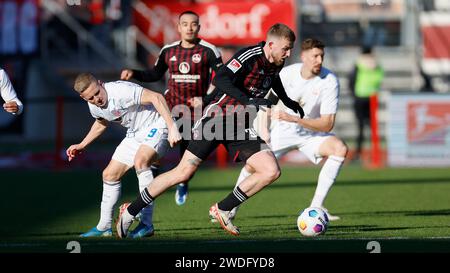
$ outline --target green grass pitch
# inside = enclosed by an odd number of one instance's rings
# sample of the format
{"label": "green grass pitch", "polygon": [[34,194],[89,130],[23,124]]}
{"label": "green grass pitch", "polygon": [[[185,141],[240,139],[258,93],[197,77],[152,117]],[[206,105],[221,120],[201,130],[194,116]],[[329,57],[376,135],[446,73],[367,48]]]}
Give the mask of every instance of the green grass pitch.
{"label": "green grass pitch", "polygon": [[[0,202],[2,210],[2,219],[0,227],[0,253],[21,252],[67,252],[68,241],[79,241],[82,252],[97,252],[212,253],[216,252],[235,253],[268,252],[279,253],[317,252],[370,252],[366,245],[370,241],[379,241],[382,252],[450,252],[450,169],[441,168],[433,169],[410,168],[367,170],[347,164],[342,170],[325,203],[331,213],[341,216],[341,221],[331,222],[325,235],[314,238],[302,237],[297,229],[296,220],[299,212],[309,204],[314,192],[319,171],[319,167],[284,167],[280,179],[249,200],[242,206],[234,223],[240,227],[241,235],[237,237],[230,236],[216,224],[210,223],[208,217],[208,209],[214,203],[224,198],[231,190],[239,173],[239,169],[233,168],[222,170],[201,168],[191,181],[188,202],[183,206],[177,206],[174,201],[174,188],[156,199],[154,218],[155,236],[139,240],[121,240],[117,238],[82,239],[77,236],[96,225],[98,220],[102,186],[101,171],[85,171],[73,170],[57,172],[45,171],[2,171],[1,177],[2,195]],[[131,170],[123,179],[121,202],[134,200],[138,191],[137,179]]]}

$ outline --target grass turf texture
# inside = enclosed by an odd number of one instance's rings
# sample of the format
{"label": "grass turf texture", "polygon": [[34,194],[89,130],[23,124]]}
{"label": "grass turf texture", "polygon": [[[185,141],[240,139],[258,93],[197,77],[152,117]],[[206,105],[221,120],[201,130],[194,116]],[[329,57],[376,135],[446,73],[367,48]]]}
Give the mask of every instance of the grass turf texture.
{"label": "grass turf texture", "polygon": [[[296,221],[299,212],[309,204],[315,190],[319,167],[304,167],[300,168],[284,167],[280,179],[242,205],[235,223],[241,229],[240,237],[231,236],[215,224],[209,222],[208,209],[214,203],[224,198],[231,190],[239,173],[239,169],[218,170],[202,168],[191,181],[188,200],[184,206],[177,206],[174,201],[174,188],[165,193],[156,200],[154,218],[155,236],[139,240],[108,238],[95,238],[82,239],[77,236],[97,224],[102,190],[101,171],[70,171],[56,172],[34,171],[1,171],[2,197],[0,201],[3,219],[0,228],[0,252],[70,252],[66,248],[69,241],[80,241],[82,252],[103,252],[214,253],[249,253],[253,252],[282,253],[313,252],[369,252],[367,242],[375,240],[381,243],[381,252],[450,252],[450,169],[421,169],[417,168],[368,170],[349,165],[344,167],[325,204],[332,214],[340,215],[342,219],[331,223],[325,235],[314,238],[302,237],[297,228]],[[134,200],[139,189],[134,172],[130,171],[123,179],[121,203]]]}

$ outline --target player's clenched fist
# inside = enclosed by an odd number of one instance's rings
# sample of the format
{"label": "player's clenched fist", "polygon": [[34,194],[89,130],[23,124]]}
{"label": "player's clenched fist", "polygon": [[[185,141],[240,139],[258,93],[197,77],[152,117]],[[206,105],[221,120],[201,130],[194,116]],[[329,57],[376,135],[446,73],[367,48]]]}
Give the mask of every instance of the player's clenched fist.
{"label": "player's clenched fist", "polygon": [[174,147],[177,143],[181,141],[182,138],[176,125],[175,123],[174,125],[169,127],[168,138],[169,143],[171,147]]}
{"label": "player's clenched fist", "polygon": [[3,106],[4,110],[10,113],[17,113],[19,109],[19,108],[16,102],[14,101],[9,101],[11,102],[7,102],[3,104]]}
{"label": "player's clenched fist", "polygon": [[66,155],[68,156],[68,160],[69,162],[74,159],[77,155],[81,153],[84,148],[79,144],[74,144],[76,145],[71,145],[66,151]]}

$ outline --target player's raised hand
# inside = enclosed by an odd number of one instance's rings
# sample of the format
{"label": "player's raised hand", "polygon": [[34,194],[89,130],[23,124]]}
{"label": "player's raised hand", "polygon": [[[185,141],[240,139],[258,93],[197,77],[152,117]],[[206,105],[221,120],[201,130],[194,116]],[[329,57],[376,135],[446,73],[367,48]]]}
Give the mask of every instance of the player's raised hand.
{"label": "player's raised hand", "polygon": [[68,156],[68,160],[69,162],[73,160],[76,156],[82,152],[84,148],[79,144],[74,144],[76,145],[71,145],[66,151],[66,155]]}
{"label": "player's raised hand", "polygon": [[181,141],[182,138],[180,133],[175,123],[173,126],[170,126],[168,134],[168,140],[171,147],[174,147],[177,143]]}
{"label": "player's raised hand", "polygon": [[122,80],[130,80],[128,79],[132,78],[133,74],[133,71],[129,69],[126,69],[122,70],[120,78]]}
{"label": "player's raised hand", "polygon": [[14,101],[9,101],[11,102],[7,102],[3,104],[3,106],[4,110],[10,113],[17,113],[19,110],[19,108],[16,102]]}

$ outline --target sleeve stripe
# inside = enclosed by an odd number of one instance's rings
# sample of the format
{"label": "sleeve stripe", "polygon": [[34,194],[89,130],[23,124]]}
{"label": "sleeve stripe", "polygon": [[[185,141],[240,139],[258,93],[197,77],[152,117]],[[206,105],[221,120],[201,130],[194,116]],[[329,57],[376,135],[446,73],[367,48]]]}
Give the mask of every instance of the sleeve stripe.
{"label": "sleeve stripe", "polygon": [[203,40],[202,40],[198,43],[206,47],[211,49],[214,53],[216,57],[217,58],[221,57],[221,55],[219,51],[215,46],[210,43],[207,42]]}
{"label": "sleeve stripe", "polygon": [[250,49],[239,56],[238,59],[241,63],[245,62],[248,59],[253,56],[262,54],[262,49],[259,47],[251,49]]}
{"label": "sleeve stripe", "polygon": [[176,41],[170,44],[168,44],[162,47],[159,54],[160,56],[162,52],[166,49],[170,47],[177,46],[181,41],[182,40],[177,40],[179,41]]}

